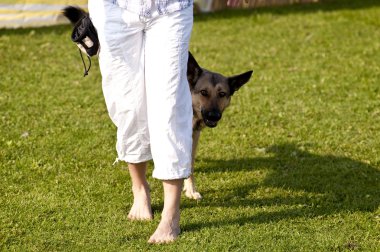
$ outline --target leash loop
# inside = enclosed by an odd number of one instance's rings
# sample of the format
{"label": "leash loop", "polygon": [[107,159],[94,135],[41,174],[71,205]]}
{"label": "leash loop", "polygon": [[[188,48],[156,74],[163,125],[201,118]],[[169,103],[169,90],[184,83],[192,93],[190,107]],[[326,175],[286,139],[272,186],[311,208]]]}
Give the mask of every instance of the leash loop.
{"label": "leash loop", "polygon": [[87,57],[89,61],[89,65],[88,69],[87,67],[84,60],[82,53],[83,52],[79,49],[80,54],[84,68],[84,75],[83,77],[87,76],[89,71],[91,67],[91,59],[89,55],[87,55]]}

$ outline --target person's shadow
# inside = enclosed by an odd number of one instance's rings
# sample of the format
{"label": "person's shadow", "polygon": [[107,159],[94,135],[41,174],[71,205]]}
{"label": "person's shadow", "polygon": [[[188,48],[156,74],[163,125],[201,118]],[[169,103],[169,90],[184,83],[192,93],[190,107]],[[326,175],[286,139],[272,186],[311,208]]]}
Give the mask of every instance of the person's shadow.
{"label": "person's shadow", "polygon": [[[234,185],[227,189],[223,189],[221,198],[203,203],[207,205],[223,207],[238,207],[251,206],[255,207],[268,206],[291,206],[285,210],[269,213],[263,212],[247,216],[227,219],[216,222],[189,223],[183,230],[195,230],[210,226],[250,223],[262,223],[300,217],[313,217],[330,215],[342,212],[368,211],[372,212],[378,209],[380,202],[380,170],[368,164],[348,158],[329,155],[317,155],[301,149],[294,144],[289,143],[281,145],[275,145],[265,149],[266,157],[258,157],[246,159],[222,160],[202,160],[208,165],[200,170],[204,173],[221,172],[230,172],[232,177],[236,171],[253,171],[264,170],[268,171],[262,182],[255,181]],[[247,196],[251,192],[255,191],[258,187],[265,188],[280,188],[294,193],[257,199]],[[212,190],[201,191],[204,195],[211,194]],[[185,207],[191,207],[192,203],[188,201]]]}

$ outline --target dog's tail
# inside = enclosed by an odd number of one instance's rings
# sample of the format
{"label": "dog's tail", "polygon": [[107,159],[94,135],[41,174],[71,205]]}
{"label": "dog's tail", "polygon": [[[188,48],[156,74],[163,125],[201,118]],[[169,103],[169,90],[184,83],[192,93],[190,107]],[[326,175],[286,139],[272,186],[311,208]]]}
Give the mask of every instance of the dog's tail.
{"label": "dog's tail", "polygon": [[65,7],[62,11],[64,16],[69,19],[72,24],[75,25],[79,20],[88,15],[84,10],[78,7],[72,6],[67,6],[69,7]]}

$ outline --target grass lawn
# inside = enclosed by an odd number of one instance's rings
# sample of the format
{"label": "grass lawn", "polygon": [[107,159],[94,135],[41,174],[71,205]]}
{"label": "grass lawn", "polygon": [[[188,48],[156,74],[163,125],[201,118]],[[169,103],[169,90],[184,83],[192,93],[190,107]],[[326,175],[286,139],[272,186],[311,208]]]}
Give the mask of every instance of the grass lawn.
{"label": "grass lawn", "polygon": [[82,78],[83,69],[77,49],[70,41],[70,26],[0,31],[0,250],[25,251],[297,251],[380,251],[380,2],[375,0],[343,0],[323,4],[230,11],[196,17],[190,49],[203,67],[231,75],[252,69],[256,71],[250,83],[237,92],[218,127],[202,132],[196,167],[197,186],[204,198],[199,203],[183,197],[181,227],[183,232],[177,242],[169,245],[152,246],[145,243],[158,224],[163,203],[161,183],[149,176],[155,217],[153,222],[129,222],[127,215],[132,202],[129,177],[125,164],[112,165],[115,158],[115,129],[108,117],[101,90],[101,78],[96,59],[88,77]]}

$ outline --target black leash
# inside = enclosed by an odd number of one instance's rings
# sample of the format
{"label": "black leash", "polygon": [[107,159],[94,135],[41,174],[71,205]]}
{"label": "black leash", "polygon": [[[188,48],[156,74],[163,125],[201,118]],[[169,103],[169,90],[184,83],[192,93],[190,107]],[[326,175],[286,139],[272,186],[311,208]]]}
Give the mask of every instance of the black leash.
{"label": "black leash", "polygon": [[83,77],[87,76],[89,71],[91,67],[91,58],[88,54],[87,57],[89,61],[89,65],[88,69],[87,67],[84,60],[82,53],[82,52],[79,48],[80,55],[83,63],[84,69],[84,75]]}

